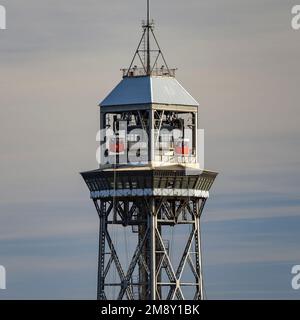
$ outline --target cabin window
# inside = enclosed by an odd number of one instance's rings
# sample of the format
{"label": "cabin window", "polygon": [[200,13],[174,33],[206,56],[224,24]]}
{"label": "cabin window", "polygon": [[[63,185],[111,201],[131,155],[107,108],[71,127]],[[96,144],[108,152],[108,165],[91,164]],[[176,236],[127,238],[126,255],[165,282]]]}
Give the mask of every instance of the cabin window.
{"label": "cabin window", "polygon": [[156,161],[170,163],[196,163],[196,112],[187,112],[156,110],[154,112],[154,128],[155,132],[154,137],[154,152]]}
{"label": "cabin window", "polygon": [[103,153],[106,163],[115,163],[119,164],[136,163],[148,163],[149,145],[148,141],[149,127],[149,111],[143,110],[135,110],[137,111],[117,112],[111,112],[104,114],[104,132],[106,136],[103,145]]}

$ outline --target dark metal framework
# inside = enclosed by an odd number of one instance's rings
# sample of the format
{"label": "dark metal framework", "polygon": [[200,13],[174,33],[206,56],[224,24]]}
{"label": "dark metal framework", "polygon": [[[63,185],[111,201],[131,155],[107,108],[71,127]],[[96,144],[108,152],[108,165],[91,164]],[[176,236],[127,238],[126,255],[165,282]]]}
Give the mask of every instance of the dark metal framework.
{"label": "dark metal framework", "polygon": [[[143,32],[142,36],[140,40],[132,60],[128,69],[122,69],[123,73],[123,77],[153,75],[175,76],[175,69],[170,69],[167,63],[157,39],[154,32],[154,22],[152,19],[150,22],[150,7],[149,0],[147,0],[147,21],[142,23]],[[134,65],[134,63],[137,58],[141,65],[141,69]],[[158,67],[159,58],[162,58],[164,65]],[[151,48],[151,37],[153,38],[156,48]],[[153,58],[154,58],[152,63],[151,59],[151,54],[154,54]]]}
{"label": "dark metal framework", "polygon": [[[124,140],[126,143],[126,154],[120,155],[118,159],[115,159],[117,163],[129,163],[128,157],[135,153],[143,154],[139,158],[144,162],[151,161],[151,146],[154,149],[153,160],[171,163],[178,163],[178,158],[175,154],[174,149],[175,139],[174,135],[176,128],[179,135],[176,139],[182,139],[187,138],[190,150],[188,154],[181,158],[183,163],[196,163],[196,111],[188,111],[183,108],[178,111],[149,109],[142,110],[116,111],[102,112],[103,123],[100,124],[106,131],[111,129],[115,137],[119,137],[120,130],[124,136]],[[102,164],[112,163],[107,147],[107,139],[103,139],[101,146],[103,155]],[[153,128],[153,145],[140,142],[137,147],[137,139],[148,142],[151,135],[150,125],[152,121]],[[136,129],[142,129],[145,134],[138,138]],[[106,133],[106,138],[109,136]]]}
{"label": "dark metal framework", "polygon": [[[95,206],[100,219],[98,289],[97,298],[101,300],[110,299],[124,299],[179,300],[186,299],[184,292],[189,287],[189,297],[196,300],[204,299],[201,254],[200,219],[209,191],[217,174],[213,172],[189,172],[175,168],[151,170],[144,170],[119,170],[104,171],[98,170],[87,172],[82,174],[91,192],[91,197]],[[119,249],[120,243],[116,244],[111,233],[113,227],[131,228],[132,236],[136,235],[136,244],[130,260],[126,266],[121,262],[124,251]],[[177,252],[175,261],[169,251],[169,240],[165,239],[165,228],[175,229],[180,226],[189,226],[182,252]],[[108,290],[113,287],[117,289],[115,297],[108,296]],[[192,194],[193,190],[203,191],[198,195]],[[110,276],[114,269],[118,277]],[[177,195],[174,195],[173,189],[177,189]],[[146,195],[145,190],[153,191]]]}

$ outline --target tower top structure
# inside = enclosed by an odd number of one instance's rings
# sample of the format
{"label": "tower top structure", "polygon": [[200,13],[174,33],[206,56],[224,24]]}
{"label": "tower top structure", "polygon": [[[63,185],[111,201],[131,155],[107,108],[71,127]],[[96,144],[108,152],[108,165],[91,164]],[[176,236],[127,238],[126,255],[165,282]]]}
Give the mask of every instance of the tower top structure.
{"label": "tower top structure", "polygon": [[[198,103],[180,84],[175,78],[175,69],[169,69],[154,33],[154,23],[150,19],[150,1],[147,0],[147,20],[143,24],[143,34],[129,68],[123,70],[123,79],[100,104],[100,145],[97,153],[99,160],[99,169],[81,173],[88,187],[100,220],[99,235],[99,258],[97,299],[160,300],[204,299],[204,294],[201,251],[200,218],[217,173],[204,169],[203,156],[203,138],[200,134],[198,116]],[[124,231],[125,241],[119,241],[120,228]],[[136,59],[141,67],[135,65]]]}
{"label": "tower top structure", "polygon": [[[169,68],[154,32],[154,24],[150,17],[150,1],[147,0],[147,19],[143,24],[143,33],[128,69],[123,69],[123,78],[104,99],[100,104],[100,129],[115,136],[110,139],[104,139],[100,145],[102,152],[100,152],[100,168],[109,168],[126,165],[132,167],[141,166],[159,167],[179,164],[186,167],[198,168],[203,167],[203,153],[200,148],[198,133],[198,103],[178,81],[175,77],[175,69]],[[136,151],[134,142],[141,142],[145,142]],[[131,161],[133,154],[138,155],[138,161]],[[139,130],[144,132],[142,137],[136,137]],[[110,150],[118,150],[123,152],[114,152]]]}
{"label": "tower top structure", "polygon": [[123,78],[117,86],[100,102],[99,107],[105,107],[124,106],[129,105],[133,106],[155,104],[171,105],[175,106],[198,107],[198,102],[193,98],[175,78],[175,68],[170,69],[165,58],[154,32],[154,21],[150,19],[150,0],[147,0],[147,19],[142,22],[143,33],[130,64],[128,68],[120,69],[123,73]]}

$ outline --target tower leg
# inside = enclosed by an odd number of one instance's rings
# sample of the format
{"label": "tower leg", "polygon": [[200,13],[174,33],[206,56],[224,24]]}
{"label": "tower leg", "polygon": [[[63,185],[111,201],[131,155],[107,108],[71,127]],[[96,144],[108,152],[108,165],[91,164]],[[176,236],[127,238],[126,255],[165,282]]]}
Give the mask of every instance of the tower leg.
{"label": "tower leg", "polygon": [[152,300],[156,300],[156,294],[157,286],[156,281],[157,277],[156,270],[156,235],[155,235],[157,227],[157,220],[155,204],[155,200],[151,198],[151,210],[149,214],[148,215],[148,224],[150,227],[150,237],[149,241],[150,247],[149,245],[150,251],[150,260],[149,258],[150,266],[150,299]]}
{"label": "tower leg", "polygon": [[98,275],[97,296],[97,300],[106,300],[106,297],[104,288],[105,274],[104,276],[105,268],[105,240],[106,218],[106,205],[104,201],[100,201],[100,208],[97,200],[93,200],[98,213],[100,222],[99,225],[99,247],[98,268]]}

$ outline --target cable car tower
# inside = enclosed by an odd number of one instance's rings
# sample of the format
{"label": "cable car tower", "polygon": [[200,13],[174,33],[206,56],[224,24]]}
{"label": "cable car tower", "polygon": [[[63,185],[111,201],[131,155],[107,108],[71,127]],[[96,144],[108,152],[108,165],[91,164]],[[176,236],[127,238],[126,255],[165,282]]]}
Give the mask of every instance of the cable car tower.
{"label": "cable car tower", "polygon": [[165,59],[154,32],[154,23],[150,19],[149,0],[147,0],[147,19],[143,24],[143,34],[130,65],[128,69],[123,69],[123,79],[100,104],[100,132],[101,140],[99,150],[100,164],[98,169],[81,173],[89,189],[90,194],[100,219],[99,244],[99,256],[97,298],[100,300],[111,299],[147,300],[204,299],[201,252],[200,218],[211,187],[217,175],[216,172],[204,170],[199,160],[203,155],[200,138],[197,133],[199,127],[198,114],[199,104],[179,83],[175,78],[175,69],[170,69]]}

